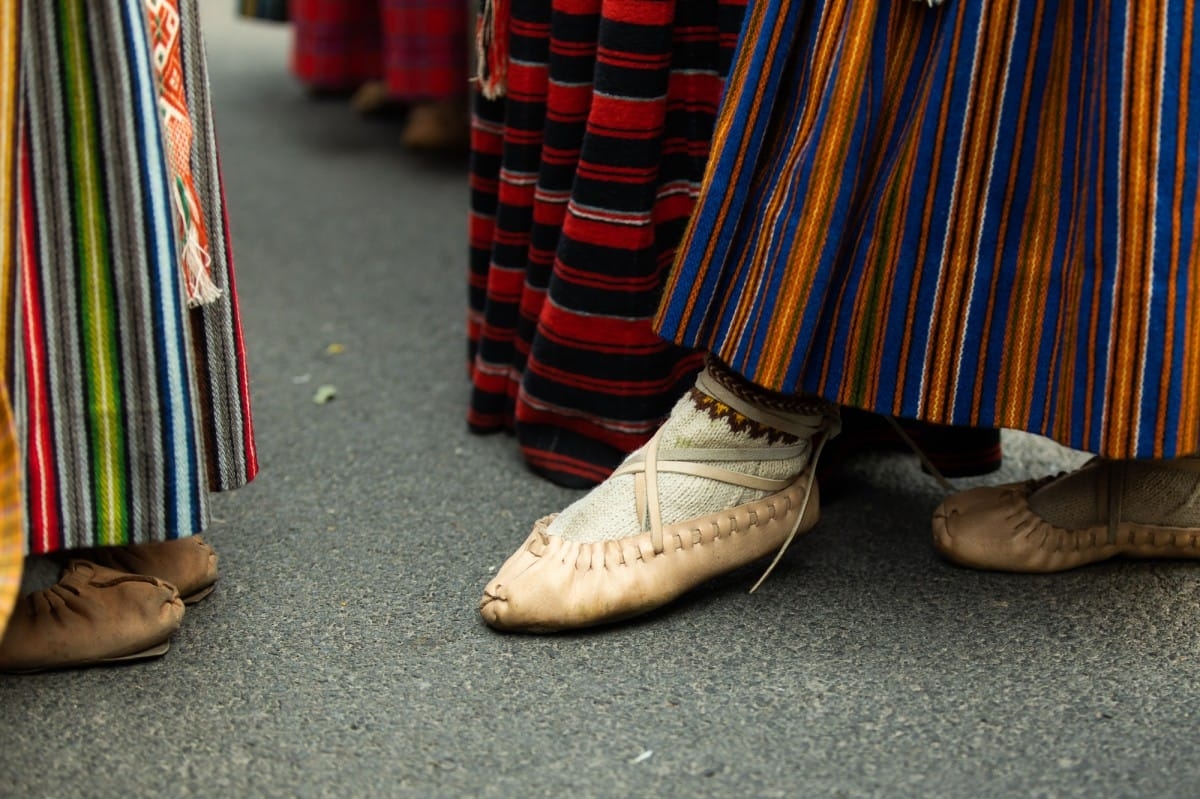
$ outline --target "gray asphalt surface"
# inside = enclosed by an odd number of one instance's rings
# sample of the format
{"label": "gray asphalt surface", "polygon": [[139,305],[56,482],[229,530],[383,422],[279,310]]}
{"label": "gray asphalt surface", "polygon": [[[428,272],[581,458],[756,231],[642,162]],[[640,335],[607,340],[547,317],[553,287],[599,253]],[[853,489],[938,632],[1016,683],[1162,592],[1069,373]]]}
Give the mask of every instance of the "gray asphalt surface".
{"label": "gray asphalt surface", "polygon": [[[929,515],[941,492],[908,457],[875,457],[853,464],[817,530],[797,543],[764,588],[748,596],[757,568],[730,574],[649,618],[613,629],[549,637],[503,636],[485,629],[474,611],[481,587],[539,517],[578,496],[527,473],[510,438],[470,436],[465,427],[465,162],[423,160],[400,150],[397,124],[361,122],[343,103],[311,100],[286,74],[287,29],[233,20],[227,3],[205,3],[213,84],[250,356],[262,474],[250,487],[219,498],[210,539],[222,555],[222,579],[213,597],[189,610],[171,651],[161,660],[126,667],[0,678],[0,796],[429,797],[686,797],[859,796],[1190,797],[1200,795],[1198,650],[1200,571],[1186,563],[1115,563],[1050,578],[973,573],[939,561],[929,543]],[[1079,462],[1080,454],[1014,434],[1000,479],[1020,479]],[[319,406],[311,398],[320,385],[336,385],[337,399]]]}

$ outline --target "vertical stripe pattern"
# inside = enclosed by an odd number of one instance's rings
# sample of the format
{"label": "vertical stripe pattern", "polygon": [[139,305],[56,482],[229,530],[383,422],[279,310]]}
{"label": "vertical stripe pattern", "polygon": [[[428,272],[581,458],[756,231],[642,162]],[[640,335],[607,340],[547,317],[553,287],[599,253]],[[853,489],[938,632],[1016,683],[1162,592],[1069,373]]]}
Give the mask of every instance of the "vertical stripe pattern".
{"label": "vertical stripe pattern", "polygon": [[[1,307],[8,307],[14,288],[17,257],[17,158],[19,135],[19,28],[20,6],[16,3],[2,3],[0,7],[0,221],[0,297]],[[9,396],[7,377],[0,384],[0,634],[2,634],[19,593],[24,556],[24,532],[20,461]],[[4,369],[0,374],[6,376],[12,360],[13,332],[8,326],[0,325],[0,358]]]}
{"label": "vertical stripe pattern", "polygon": [[1022,428],[1109,457],[1165,457],[1200,450],[1200,317],[1197,312],[1200,146],[1192,7],[1182,0],[1153,0],[1128,6],[1091,0],[951,2],[933,9],[905,0],[870,3],[769,1],[752,8],[717,127],[706,184],[656,321],[661,334],[683,345],[709,349],[754,381],[774,390],[817,393],[843,404],[937,423]]}
{"label": "vertical stripe pattern", "polygon": [[188,311],[179,269],[180,248],[172,221],[167,163],[145,15],[139,0],[26,2],[21,51],[24,112],[20,170],[18,300],[6,308],[6,329],[19,331],[19,356],[12,369],[16,417],[25,463],[30,552],[39,553],[77,547],[166,540],[199,532],[206,525],[208,490],[239,487],[258,470],[249,414],[247,382],[195,0],[179,0],[185,93],[194,129],[191,152],[193,178],[210,230],[211,269],[222,295],[215,303]]}
{"label": "vertical stripe pattern", "polygon": [[[13,609],[20,590],[24,556],[24,532],[20,461],[9,398],[4,386],[0,383],[0,635],[2,635]],[[0,29],[0,42],[5,33]],[[0,18],[0,28],[5,24]]]}
{"label": "vertical stripe pattern", "polygon": [[581,486],[603,480],[622,457],[651,436],[701,364],[698,356],[663,342],[650,327],[668,267],[699,190],[720,94],[744,11],[744,0],[638,0],[513,0],[507,31],[510,55],[507,97],[496,102],[477,97],[472,136],[469,330],[473,392],[468,418],[474,431],[515,428],[525,458],[533,468],[559,482]]}

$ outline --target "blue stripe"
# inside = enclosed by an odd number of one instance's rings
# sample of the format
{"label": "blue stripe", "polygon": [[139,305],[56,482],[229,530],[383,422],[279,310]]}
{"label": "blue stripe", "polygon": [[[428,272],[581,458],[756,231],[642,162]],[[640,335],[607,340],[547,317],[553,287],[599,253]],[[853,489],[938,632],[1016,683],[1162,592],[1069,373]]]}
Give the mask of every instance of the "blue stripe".
{"label": "blue stripe", "polygon": [[163,168],[166,162],[154,83],[148,79],[154,73],[149,58],[144,12],[139,0],[126,0],[124,5],[128,50],[132,58],[136,85],[134,119],[139,121],[139,152],[144,153],[141,164],[146,198],[147,245],[151,254],[149,276],[151,292],[156,300],[152,303],[159,389],[162,394],[161,420],[163,430],[165,497],[165,519],[174,520],[167,531],[169,537],[188,535],[201,529],[201,512],[194,492],[200,481],[195,437],[196,423],[186,358],[187,336],[183,326],[187,317],[175,310],[185,307],[179,269],[179,255],[173,226],[173,213],[169,197],[170,178]]}
{"label": "blue stripe", "polygon": [[[746,27],[737,60],[749,66],[746,81],[731,80],[721,115],[729,134],[717,142],[713,171],[704,187],[659,320],[660,333],[680,344],[714,351],[738,371],[776,390],[817,393],[864,407],[943,423],[994,424],[1003,418],[1084,449],[1155,454],[1200,446],[1156,427],[1161,406],[1176,423],[1179,404],[1200,402],[1199,387],[1180,387],[1182,346],[1195,346],[1195,321],[1180,317],[1173,331],[1165,331],[1172,236],[1187,241],[1175,264],[1185,276],[1192,259],[1200,130],[1190,119],[1179,228],[1173,229],[1177,114],[1200,107],[1194,84],[1185,98],[1175,97],[1182,31],[1170,31],[1165,58],[1176,70],[1165,75],[1156,227],[1155,290],[1144,308],[1138,307],[1140,286],[1124,287],[1127,296],[1114,297],[1123,229],[1141,199],[1120,196],[1127,37],[1150,42],[1157,31],[1137,30],[1125,4],[1094,2],[1063,6],[1038,0],[1013,0],[1011,21],[992,18],[1002,4],[963,3],[927,10],[901,0],[874,7],[846,6],[846,14],[878,13],[865,88],[832,98],[833,84],[812,68],[813,41],[818,30],[848,30],[843,21],[824,18],[831,8],[795,0],[765,0],[763,31]],[[1140,424],[1137,441],[1107,440],[1109,399],[1129,400],[1142,374],[1113,375],[1109,358],[1114,341],[1141,343],[1141,330],[1116,330],[1117,312],[1151,318],[1151,339],[1136,368],[1146,370],[1140,404],[1123,423]],[[808,199],[823,199],[832,213],[825,240],[808,252],[796,251],[799,216]],[[848,136],[852,154],[834,185],[813,186],[823,136]],[[883,87],[883,69],[896,68],[891,37],[918,27],[917,47],[903,55],[908,72],[896,86]],[[983,49],[1005,46],[1005,86],[973,84]],[[990,162],[975,174],[959,173],[960,161],[974,147],[993,143]],[[963,317],[937,320],[950,341],[930,341],[930,318],[941,300]],[[779,307],[791,279],[811,280],[812,288],[796,308]],[[852,130],[826,130],[836,103],[856,105]],[[798,328],[784,362],[762,370],[763,353]],[[996,111],[986,131],[963,127],[976,100]],[[937,394],[935,381],[952,380],[949,411],[922,407],[923,398]],[[895,179],[908,146],[918,148],[912,186]],[[934,373],[928,352],[957,347],[954,368]],[[881,353],[854,325],[886,323]],[[1185,0],[1160,0],[1163,13],[1178,26]],[[955,203],[980,190],[981,204],[957,211],[972,218],[950,218]],[[801,140],[798,122],[802,114],[816,114],[813,138]],[[931,90],[936,106],[918,114],[918,100]],[[871,244],[884,243],[888,260],[876,263]],[[845,51],[835,51],[826,67],[835,75]],[[884,110],[897,112],[896,128],[886,131]],[[1016,335],[1027,335],[1032,351],[1014,348]],[[946,247],[947,231],[958,238],[953,258]],[[1167,361],[1165,335],[1179,345]],[[778,30],[784,35],[773,51],[767,38]],[[907,336],[910,354],[900,362],[900,345]],[[1164,395],[1163,375],[1174,380]],[[1186,318],[1183,296],[1176,312]],[[796,260],[807,272],[795,277]],[[1028,404],[1022,419],[1012,412]]]}

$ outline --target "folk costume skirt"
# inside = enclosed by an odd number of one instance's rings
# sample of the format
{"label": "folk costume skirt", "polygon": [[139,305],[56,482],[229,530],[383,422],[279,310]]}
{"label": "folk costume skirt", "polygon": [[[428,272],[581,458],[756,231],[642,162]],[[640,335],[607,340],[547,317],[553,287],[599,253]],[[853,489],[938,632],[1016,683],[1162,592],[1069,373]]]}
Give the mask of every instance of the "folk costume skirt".
{"label": "folk costume skirt", "polygon": [[294,26],[293,73],[305,84],[320,90],[352,90],[368,81],[384,79],[392,96],[404,101],[428,101],[465,97],[468,91],[468,4],[462,0],[291,0],[289,13]]}
{"label": "folk costume skirt", "polygon": [[[2,3],[0,7],[0,216],[5,222],[0,228],[0,276],[7,278],[14,274],[17,255],[16,208],[19,128],[20,58],[20,5],[15,3]],[[21,464],[7,380],[0,384],[0,632],[5,628],[19,594],[25,547],[24,504],[21,492]],[[8,279],[0,283],[0,290],[7,291]]]}
{"label": "folk costume skirt", "polygon": [[[21,6],[19,135],[4,162],[5,176],[15,175],[15,241],[5,254],[1,287],[4,376],[12,397],[23,464],[28,553],[43,553],[79,547],[160,541],[195,534],[207,523],[209,492],[237,488],[257,472],[245,359],[196,0],[24,0]],[[197,199],[188,214],[206,225],[207,260],[219,297],[190,308],[180,265],[185,250],[173,201],[183,178],[171,158],[181,152]],[[166,62],[179,68],[160,84],[155,72]],[[179,122],[189,122],[190,136],[181,140]],[[5,117],[5,131],[17,131],[14,118]]]}
{"label": "folk costume skirt", "polygon": [[744,376],[772,390],[819,394],[842,404],[931,422],[1019,428],[1110,457],[1167,457],[1200,451],[1200,200],[1200,48],[1191,1],[1159,0],[1127,4],[1088,0],[951,0],[935,8],[905,0],[807,2],[770,0],[752,5],[720,116],[705,185],[656,322],[661,333],[682,346],[709,349]]}
{"label": "folk costume skirt", "polygon": [[469,332],[473,391],[467,421],[476,432],[514,429],[529,466],[559,483],[581,486],[600,482],[627,453],[652,435],[702,363],[698,354],[665,343],[650,329],[667,271],[699,190],[722,86],[745,8],[745,0],[584,0],[513,0],[508,26],[496,35],[508,36],[507,97],[493,102],[477,96],[472,133]]}

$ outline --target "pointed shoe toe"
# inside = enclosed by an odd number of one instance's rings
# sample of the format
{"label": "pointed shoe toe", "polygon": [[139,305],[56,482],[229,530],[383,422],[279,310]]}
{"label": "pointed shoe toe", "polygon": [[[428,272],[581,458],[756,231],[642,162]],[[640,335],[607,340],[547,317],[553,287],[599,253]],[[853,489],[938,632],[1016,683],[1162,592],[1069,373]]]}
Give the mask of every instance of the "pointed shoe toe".
{"label": "pointed shoe toe", "polygon": [[612,541],[588,543],[570,542],[546,532],[553,516],[538,521],[527,540],[506,562],[485,588],[479,610],[485,622],[495,629],[514,632],[544,633],[586,627],[618,621],[658,607],[673,597],[664,597],[646,582],[652,578],[649,570],[621,568],[643,560],[642,546],[649,546],[648,536]]}
{"label": "pointed shoe toe", "polygon": [[779,551],[792,536],[812,529],[819,517],[819,498],[811,467],[803,470],[788,487],[763,499],[662,527],[662,548],[656,548],[651,532],[614,540],[591,542],[570,542],[547,532],[552,516],[538,521],[527,539],[486,586],[480,604],[480,614],[487,625],[501,631],[541,633],[575,629],[620,621],[661,607],[705,581]]}
{"label": "pointed shoe toe", "polygon": [[991,568],[988,564],[1010,562],[1025,549],[1021,542],[1023,511],[1027,506],[1028,490],[1023,482],[996,486],[975,488],[955,494],[944,501],[934,512],[932,522],[934,543],[937,550],[948,559],[958,564],[975,568]]}

